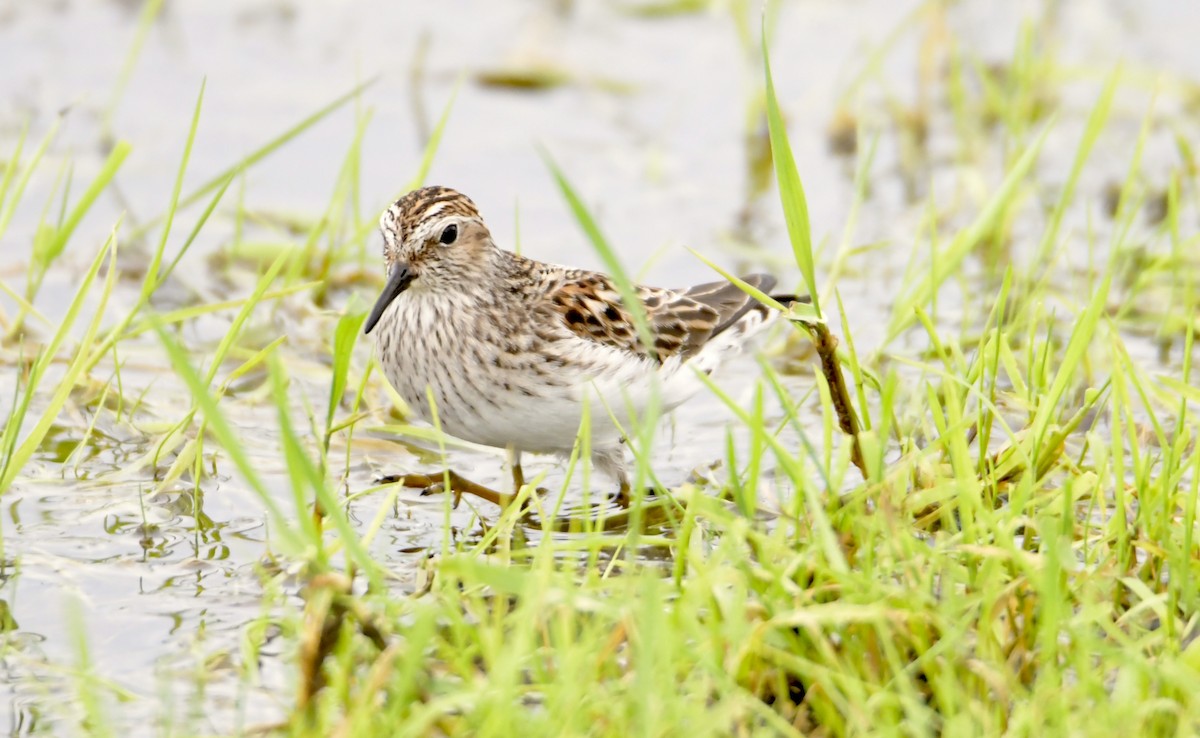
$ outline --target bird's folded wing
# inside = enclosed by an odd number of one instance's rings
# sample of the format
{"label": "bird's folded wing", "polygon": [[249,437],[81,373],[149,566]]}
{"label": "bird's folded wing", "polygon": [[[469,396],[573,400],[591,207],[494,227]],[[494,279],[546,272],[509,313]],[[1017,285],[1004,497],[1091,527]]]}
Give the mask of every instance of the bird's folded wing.
{"label": "bird's folded wing", "polygon": [[[566,329],[576,335],[616,349],[662,362],[678,353],[684,361],[699,351],[706,342],[732,325],[748,312],[762,306],[732,283],[721,281],[698,285],[680,291],[640,286],[636,289],[649,323],[654,345],[648,347],[640,340],[632,317],[622,303],[619,292],[611,279],[598,273],[575,271],[568,274],[552,290],[549,296],[552,307]],[[769,291],[776,281],[767,275],[750,275],[742,279],[761,291]]]}

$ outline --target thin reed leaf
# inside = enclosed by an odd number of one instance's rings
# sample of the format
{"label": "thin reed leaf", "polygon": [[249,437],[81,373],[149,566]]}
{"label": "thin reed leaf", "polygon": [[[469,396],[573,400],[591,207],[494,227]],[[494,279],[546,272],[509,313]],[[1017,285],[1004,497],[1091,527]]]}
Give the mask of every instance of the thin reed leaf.
{"label": "thin reed leaf", "polygon": [[[229,167],[203,183],[177,202],[177,208],[187,208],[215,190],[227,186],[229,180],[240,172],[246,171],[325,118],[354,99],[377,80],[373,78],[354,87],[245,156]],[[142,225],[133,235],[134,239],[140,237],[146,230],[155,226],[167,215],[163,214]]]}
{"label": "thin reed leaf", "polygon": [[690,252],[728,281],[759,302],[775,310],[787,313],[789,309],[770,296],[741,279],[732,273],[722,268],[702,254],[688,247]]}
{"label": "thin reed leaf", "polygon": [[604,264],[607,272],[616,286],[623,306],[629,313],[634,323],[639,340],[650,351],[654,350],[654,339],[643,304],[637,295],[635,286],[617,257],[615,252],[608,243],[591,214],[567,179],[546,150],[541,151],[543,158],[574,216]]}
{"label": "thin reed leaf", "polygon": [[[164,217],[161,236],[152,256],[150,265],[143,281],[142,293],[143,301],[160,285],[165,277],[159,273],[168,239],[170,234],[183,185],[184,179],[199,123],[206,85],[205,79],[200,86],[183,152],[177,171],[168,207]],[[186,251],[187,243],[180,253]],[[155,4],[152,0],[148,5]],[[225,191],[222,186],[220,192]]]}
{"label": "thin reed leaf", "polygon": [[342,314],[336,325],[331,349],[332,365],[332,372],[330,384],[330,395],[325,420],[325,429],[324,446],[327,453],[330,439],[333,429],[333,420],[336,410],[342,399],[346,387],[350,362],[359,331],[367,315],[365,311]]}
{"label": "thin reed leaf", "polygon": [[20,156],[25,136],[24,129],[15,151],[6,168],[4,185],[0,190],[0,205],[4,206],[0,216],[0,239],[4,235],[29,181],[50,144],[56,136],[62,120],[61,116],[56,118],[23,169],[20,177],[11,193],[9,191],[10,184],[9,175],[15,172],[20,163]]}
{"label": "thin reed leaf", "polygon": [[913,308],[924,306],[930,302],[946,279],[956,273],[963,260],[996,226],[1003,215],[1013,204],[1021,193],[1020,186],[1031,171],[1051,127],[1048,123],[1037,137],[1025,150],[1008,172],[1001,184],[972,223],[956,235],[949,245],[932,260],[929,273],[895,303],[896,307],[887,329],[887,342],[891,341],[910,326],[916,318]]}
{"label": "thin reed leaf", "polygon": [[91,208],[97,198],[109,185],[132,148],[129,143],[121,141],[116,144],[99,171],[65,219],[54,231],[53,237],[39,241],[40,248],[36,248],[32,259],[39,269],[44,270],[60,256],[79,223]]}
{"label": "thin reed leaf", "polygon": [[[829,521],[821,491],[811,483],[791,450],[786,448],[778,438],[770,434],[764,434],[759,437],[772,448],[781,467],[795,488],[796,492],[803,500],[827,562],[834,571],[844,572],[848,570],[848,564],[837,542],[837,536]],[[698,372],[697,377],[748,427],[752,422],[752,415],[707,376]],[[807,448],[821,475],[826,490],[832,489],[831,481],[821,460],[813,454],[813,448]]]}
{"label": "thin reed leaf", "polygon": [[1088,117],[1067,179],[1056,203],[1038,249],[1040,263],[1049,263],[1056,244],[1062,221],[1069,206],[1074,203],[1076,189],[1084,166],[1089,158],[1097,140],[1107,124],[1113,102],[1121,77],[1121,68],[1117,67],[1109,76],[1108,80],[1096,101]]}
{"label": "thin reed leaf", "polygon": [[[56,333],[42,349],[32,367],[20,409],[5,426],[0,448],[13,448],[11,455],[7,454],[0,472],[0,495],[10,488],[17,475],[41,444],[54,421],[59,415],[86,367],[87,347],[91,345],[111,294],[116,276],[117,223],[80,282]],[[14,442],[21,428],[33,393],[38,390],[41,379],[50,363],[58,359],[58,350],[67,337],[86,301],[88,294],[106,257],[110,262],[99,304],[72,359],[64,376],[56,387],[38,421],[18,447]]]}
{"label": "thin reed leaf", "polygon": [[112,128],[112,121],[132,77],[146,40],[164,4],[164,0],[145,0],[138,17],[134,37],[127,48],[123,63],[114,85],[104,113],[102,128],[106,133]]}
{"label": "thin reed leaf", "polygon": [[[206,382],[202,378],[190,361],[182,346],[158,322],[152,322],[152,326],[164,348],[174,370],[190,391],[197,406],[204,415],[205,426],[209,428],[267,512],[273,534],[279,538],[287,554],[301,555],[316,532],[312,529],[306,530],[304,535],[297,531],[278,505],[247,455],[244,444],[220,409]],[[307,517],[305,509],[298,509],[298,518],[304,521]]]}
{"label": "thin reed leaf", "polygon": [[[321,518],[332,522],[349,559],[367,576],[371,586],[376,589],[382,587],[385,572],[364,547],[358,533],[351,527],[343,509],[329,489],[324,475],[319,466],[305,451],[302,443],[291,422],[285,373],[278,356],[274,354],[269,357],[272,394],[276,406],[282,446],[289,473],[297,514],[302,518],[309,545],[316,553],[316,561],[323,569],[329,565],[321,531],[316,530],[312,517],[306,514],[310,505],[320,512]],[[313,495],[311,501],[304,499],[304,492],[307,488]]]}
{"label": "thin reed leaf", "polygon": [[393,200],[407,192],[421,187],[425,182],[439,147],[462,81],[461,76],[456,83],[437,123],[431,132],[423,151],[421,163],[413,177],[407,184],[404,191],[398,194]]}
{"label": "thin reed leaf", "polygon": [[823,319],[816,282],[810,222],[806,198],[787,134],[786,128],[775,92],[766,40],[767,36],[764,22],[762,48],[767,105],[767,116],[772,158],[777,180],[780,199],[794,256],[805,282],[817,319]]}

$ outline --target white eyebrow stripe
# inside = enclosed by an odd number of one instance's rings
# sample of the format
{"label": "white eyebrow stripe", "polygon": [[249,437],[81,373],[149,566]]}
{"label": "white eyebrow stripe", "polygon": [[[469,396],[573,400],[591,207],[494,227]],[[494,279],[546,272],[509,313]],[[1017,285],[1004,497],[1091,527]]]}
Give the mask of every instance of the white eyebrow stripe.
{"label": "white eyebrow stripe", "polygon": [[421,216],[423,220],[437,215],[443,210],[447,203],[445,202],[436,202],[427,209]]}
{"label": "white eyebrow stripe", "polygon": [[409,240],[417,242],[421,242],[432,239],[434,233],[440,225],[440,223],[425,220],[409,235]]}

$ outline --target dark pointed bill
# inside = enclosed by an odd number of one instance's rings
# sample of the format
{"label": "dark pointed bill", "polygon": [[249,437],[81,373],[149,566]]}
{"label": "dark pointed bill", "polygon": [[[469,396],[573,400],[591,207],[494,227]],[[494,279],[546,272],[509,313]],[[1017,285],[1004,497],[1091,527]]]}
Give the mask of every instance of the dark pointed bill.
{"label": "dark pointed bill", "polygon": [[411,283],[414,277],[407,264],[399,263],[393,268],[386,286],[379,297],[365,323],[364,334],[369,334],[380,319],[387,308],[397,296],[401,294]]}

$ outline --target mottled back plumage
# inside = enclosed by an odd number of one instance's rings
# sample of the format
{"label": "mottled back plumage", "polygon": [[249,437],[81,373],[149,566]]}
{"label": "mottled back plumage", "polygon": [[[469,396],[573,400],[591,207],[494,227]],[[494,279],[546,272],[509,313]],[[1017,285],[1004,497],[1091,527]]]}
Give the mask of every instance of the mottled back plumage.
{"label": "mottled back plumage", "polygon": [[[685,361],[695,355],[711,338],[732,325],[750,310],[764,308],[734,285],[725,281],[702,284],[681,291],[641,286],[635,289],[645,314],[653,343],[649,348],[642,341],[630,312],[623,304],[615,283],[607,276],[591,272],[573,271],[566,274],[563,282],[550,292],[549,298],[568,329],[580,336],[641,356],[652,358],[660,363],[677,354]],[[776,281],[768,275],[751,275],[745,280],[762,291],[769,291]]]}

